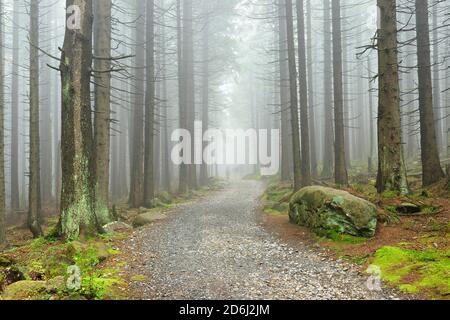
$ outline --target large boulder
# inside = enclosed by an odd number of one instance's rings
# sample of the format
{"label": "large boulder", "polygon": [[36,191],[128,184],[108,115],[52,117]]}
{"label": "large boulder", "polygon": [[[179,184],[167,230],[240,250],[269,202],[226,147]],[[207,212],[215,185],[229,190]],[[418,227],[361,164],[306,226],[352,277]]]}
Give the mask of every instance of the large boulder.
{"label": "large boulder", "polygon": [[159,213],[158,213],[149,212],[138,215],[133,221],[133,226],[134,228],[138,228],[152,223],[158,221],[166,219],[166,215]]}
{"label": "large boulder", "polygon": [[2,295],[2,299],[7,300],[45,300],[49,298],[45,296],[47,292],[46,281],[40,281],[22,280],[24,281],[19,281],[12,284],[7,287]]}
{"label": "large boulder", "polygon": [[1,298],[5,300],[47,300],[52,299],[53,295],[64,292],[66,290],[66,286],[64,276],[59,276],[47,281],[37,281],[25,280],[16,282],[8,286],[3,293]]}
{"label": "large boulder", "polygon": [[377,223],[377,208],[371,203],[365,200],[352,195],[347,192],[323,187],[315,186],[305,188],[296,193],[291,200],[289,214],[291,222],[299,225],[308,227],[318,234],[324,236],[330,235],[334,233],[350,235],[369,238],[375,235]]}

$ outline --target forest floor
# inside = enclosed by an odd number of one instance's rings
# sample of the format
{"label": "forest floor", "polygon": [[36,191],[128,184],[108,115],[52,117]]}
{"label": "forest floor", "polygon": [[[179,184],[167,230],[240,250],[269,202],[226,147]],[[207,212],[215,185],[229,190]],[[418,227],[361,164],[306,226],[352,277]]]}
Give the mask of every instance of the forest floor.
{"label": "forest floor", "polygon": [[[419,183],[414,184],[417,191],[403,197],[388,193],[378,195],[372,183],[353,183],[346,191],[365,199],[377,205],[378,209],[379,221],[375,237],[368,239],[346,236],[338,236],[332,239],[317,236],[307,228],[291,224],[289,220],[288,209],[290,196],[292,192],[290,183],[271,183],[262,198],[264,215],[263,223],[266,228],[290,245],[296,245],[300,243],[307,246],[321,248],[325,257],[345,260],[359,267],[359,272],[366,273],[372,267],[380,268],[380,275],[385,285],[396,288],[412,298],[425,299],[450,299],[450,198],[448,193],[442,185],[437,185],[427,190],[422,190],[418,187]],[[408,214],[402,214],[396,211],[406,205],[415,207],[419,212]]]}
{"label": "forest floor", "polygon": [[404,297],[392,289],[384,288],[380,291],[370,291],[366,284],[369,276],[359,272],[358,267],[341,259],[335,259],[323,253],[321,248],[305,245],[300,238],[295,241],[287,241],[282,237],[275,235],[265,222],[261,213],[260,198],[265,189],[265,184],[257,181],[241,181],[231,183],[228,187],[194,203],[181,206],[168,215],[168,219],[140,230],[119,246],[119,251],[130,253],[125,257],[118,258],[127,260],[125,272],[130,280],[129,294],[131,299],[399,299]]}
{"label": "forest floor", "polygon": [[[8,232],[11,248],[0,255],[0,299],[273,299],[395,299],[429,298],[448,299],[450,283],[449,249],[450,203],[447,196],[434,196],[428,191],[403,199],[387,194],[380,197],[361,185],[353,185],[349,191],[376,203],[379,209],[380,221],[376,237],[370,240],[350,237],[327,239],[317,237],[307,229],[289,223],[287,206],[292,191],[289,184],[249,180],[226,183],[220,182],[184,198],[174,199],[171,205],[163,205],[151,210],[115,207],[122,221],[132,224],[133,218],[142,213],[159,218],[145,226],[88,239],[67,243],[49,237],[32,240],[28,231],[19,224],[10,228]],[[382,268],[383,287],[381,291],[370,291],[367,285],[370,275],[366,271],[371,264]],[[75,291],[67,289],[67,268],[75,264],[81,268],[82,280],[81,287]],[[395,207],[405,201],[417,203],[425,214],[400,217],[393,212]],[[57,217],[47,219],[45,229],[48,233],[57,222]]]}

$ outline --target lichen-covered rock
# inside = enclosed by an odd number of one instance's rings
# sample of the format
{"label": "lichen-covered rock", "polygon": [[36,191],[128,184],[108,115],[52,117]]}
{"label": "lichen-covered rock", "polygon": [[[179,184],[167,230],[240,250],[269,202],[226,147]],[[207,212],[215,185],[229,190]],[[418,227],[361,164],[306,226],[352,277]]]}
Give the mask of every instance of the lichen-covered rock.
{"label": "lichen-covered rock", "polygon": [[66,288],[64,276],[59,276],[47,281],[37,281],[25,280],[16,282],[8,286],[5,290],[2,295],[2,300],[48,300],[54,298],[54,294],[62,293]]}
{"label": "lichen-covered rock", "polygon": [[296,193],[291,199],[289,213],[291,222],[310,228],[319,235],[326,236],[334,233],[345,234],[362,237],[374,237],[377,223],[377,208],[371,203],[365,200],[352,195],[347,192],[323,187],[315,186],[305,188]]}
{"label": "lichen-covered rock", "polygon": [[66,290],[66,284],[65,277],[63,276],[58,276],[54,278],[47,281],[46,288],[46,290],[50,293],[56,294],[57,293]]}
{"label": "lichen-covered rock", "polygon": [[156,221],[164,220],[166,217],[166,215],[160,213],[156,213],[149,212],[141,214],[134,218],[133,223],[133,227],[136,228],[144,226],[152,223]]}
{"label": "lichen-covered rock", "polygon": [[48,299],[48,296],[45,296],[47,289],[45,281],[36,281],[25,280],[17,282],[12,284],[7,287],[2,295],[2,299],[7,300],[42,300]]}

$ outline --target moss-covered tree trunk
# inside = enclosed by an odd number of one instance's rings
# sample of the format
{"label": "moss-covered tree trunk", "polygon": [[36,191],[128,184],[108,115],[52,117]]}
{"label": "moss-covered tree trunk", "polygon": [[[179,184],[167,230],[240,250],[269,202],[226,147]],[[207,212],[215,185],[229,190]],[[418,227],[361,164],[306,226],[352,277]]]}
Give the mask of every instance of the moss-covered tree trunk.
{"label": "moss-covered tree trunk", "polygon": [[286,19],[287,31],[288,53],[289,68],[290,90],[290,105],[292,134],[294,173],[294,190],[298,191],[301,187],[302,182],[301,178],[301,164],[300,143],[299,120],[298,103],[297,80],[297,72],[295,58],[294,31],[292,0],[286,0]]}
{"label": "moss-covered tree trunk", "polygon": [[380,12],[379,22],[380,26],[378,30],[379,88],[378,129],[378,151],[379,157],[377,183],[377,188],[379,193],[389,190],[403,194],[408,192],[406,173],[403,158],[403,152],[401,122],[399,78],[398,67],[397,28],[396,0],[378,0],[378,5]]}
{"label": "moss-covered tree trunk", "polygon": [[433,95],[431,73],[430,33],[429,24],[428,0],[416,0],[416,21],[417,43],[418,67],[419,91],[420,124],[421,134],[421,150],[423,177],[423,185],[428,186],[442,179],[444,175],[440,162],[436,136],[434,112],[433,107]]}
{"label": "moss-covered tree trunk", "polygon": [[[0,15],[0,249],[6,246],[6,231],[5,188],[5,181],[4,152],[4,74],[5,76],[4,67],[4,49],[3,45],[4,19],[3,15]],[[3,0],[0,0],[0,12],[3,12]]]}
{"label": "moss-covered tree trunk", "polygon": [[95,215],[95,187],[93,148],[93,142],[90,87],[92,56],[92,0],[66,0],[66,8],[79,8],[79,24],[72,24],[69,12],[62,51],[60,68],[62,83],[62,128],[61,147],[62,177],[60,231],[60,235],[67,239],[77,238],[81,234],[92,234],[98,231],[98,226]]}
{"label": "moss-covered tree trunk", "polygon": [[109,175],[110,163],[110,105],[111,75],[110,71],[111,67],[111,7],[112,5],[111,0],[97,0],[93,2],[94,18],[94,66],[95,100],[94,134],[95,148],[95,168],[96,188],[95,192],[96,198],[96,214],[99,224],[104,225],[112,221],[112,218],[109,211],[109,183],[110,179]]}
{"label": "moss-covered tree trunk", "polygon": [[30,0],[30,28],[29,33],[30,49],[30,81],[29,85],[30,87],[29,100],[30,106],[29,110],[30,114],[30,133],[29,178],[29,198],[28,221],[28,227],[35,238],[42,236],[42,230],[40,225],[39,218],[41,207],[40,180],[40,143],[39,120],[39,53],[38,49],[39,43],[39,0]]}
{"label": "moss-covered tree trunk", "polygon": [[341,11],[341,0],[332,0],[332,4],[333,46],[333,58],[334,80],[334,98],[335,132],[335,183],[342,186],[348,185],[348,176],[346,162],[345,131],[344,122],[344,109],[343,86],[343,72],[342,49]]}

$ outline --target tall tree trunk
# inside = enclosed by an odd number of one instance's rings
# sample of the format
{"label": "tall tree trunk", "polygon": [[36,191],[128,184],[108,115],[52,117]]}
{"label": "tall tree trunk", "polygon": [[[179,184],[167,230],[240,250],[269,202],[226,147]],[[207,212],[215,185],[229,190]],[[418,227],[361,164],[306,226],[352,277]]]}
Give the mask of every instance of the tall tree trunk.
{"label": "tall tree trunk", "polygon": [[404,194],[408,193],[406,170],[403,159],[403,152],[401,122],[399,81],[398,65],[396,0],[378,0],[378,5],[380,12],[380,28],[378,31],[379,83],[378,133],[378,153],[379,157],[378,166],[377,189],[379,193],[389,190]]}
{"label": "tall tree trunk", "polygon": [[95,175],[96,215],[98,221],[102,226],[112,221],[113,219],[109,211],[109,185],[110,179],[109,175],[110,165],[110,125],[111,111],[110,107],[111,79],[111,17],[111,9],[112,5],[111,0],[97,0],[93,2],[94,18],[94,66],[93,79],[95,83],[95,102],[94,135],[95,147],[94,151],[95,157]]}
{"label": "tall tree trunk", "polygon": [[346,165],[345,148],[345,139],[343,97],[343,75],[341,29],[341,7],[340,0],[332,0],[332,13],[333,35],[333,57],[334,79],[334,104],[335,126],[335,182],[339,185],[348,185],[348,177]]}
{"label": "tall tree trunk", "polygon": [[324,116],[325,114],[324,132],[323,168],[322,176],[329,179],[332,175],[334,170],[334,162],[333,158],[334,150],[334,141],[333,104],[333,85],[332,81],[333,77],[332,60],[332,47],[331,12],[330,0],[323,0],[324,8]]}
{"label": "tall tree trunk", "polygon": [[52,199],[53,181],[52,168],[54,160],[53,158],[52,141],[52,122],[51,107],[53,102],[51,94],[53,83],[51,80],[50,68],[48,68],[45,61],[40,61],[42,80],[43,84],[41,93],[40,114],[41,123],[46,125],[39,125],[40,135],[40,154],[41,176],[40,182],[41,200],[44,205],[49,205]]}
{"label": "tall tree trunk", "polygon": [[[183,21],[181,4],[181,0],[177,0],[177,50],[178,72],[178,90],[179,110],[179,114],[180,128],[184,129],[188,129],[187,112],[185,79],[184,81],[185,76],[184,72],[185,68],[185,59],[183,49],[183,30],[184,26]],[[188,189],[189,178],[188,165],[184,163],[180,164],[179,181],[179,193],[182,194],[186,193]]]}
{"label": "tall tree trunk", "polygon": [[375,146],[375,141],[374,122],[375,114],[374,110],[373,95],[373,88],[372,83],[373,79],[371,62],[371,58],[369,56],[367,59],[368,76],[369,82],[368,88],[369,86],[369,122],[370,120],[369,127],[369,142],[370,142],[369,146],[368,169],[370,175],[373,171],[374,154]]}
{"label": "tall tree trunk", "polygon": [[30,0],[30,26],[29,35],[30,47],[30,95],[29,99],[30,105],[30,145],[29,168],[30,173],[29,178],[29,198],[28,221],[28,226],[35,239],[42,235],[42,231],[39,220],[41,208],[40,179],[40,144],[39,121],[39,53],[38,49],[39,45],[39,0]]}
{"label": "tall tree trunk", "polygon": [[442,150],[443,144],[442,117],[441,102],[440,68],[441,68],[440,58],[439,41],[439,18],[438,11],[440,7],[439,4],[442,0],[433,0],[433,32],[432,30],[433,38],[433,102],[433,106],[435,123],[436,131],[436,139],[437,143],[438,153]]}
{"label": "tall tree trunk", "polygon": [[428,186],[438,181],[444,177],[440,162],[437,144],[434,113],[433,107],[432,84],[431,76],[430,37],[428,14],[428,0],[416,0],[416,20],[417,44],[418,66],[419,90],[419,99],[421,138],[422,169],[423,171],[423,185]]}
{"label": "tall tree trunk", "polygon": [[[6,212],[5,189],[5,161],[4,154],[5,156],[4,147],[4,95],[4,78],[5,74],[4,67],[4,19],[3,15],[0,15],[0,250],[7,246],[6,231]],[[0,0],[0,13],[2,13],[4,8],[3,1],[4,0]]]}
{"label": "tall tree trunk", "polygon": [[[209,128],[209,17],[208,6],[205,5],[204,11],[205,19],[205,23],[203,27],[202,38],[202,112],[203,136]],[[208,184],[208,166],[206,162],[202,160],[202,164],[200,168],[200,184],[204,186]],[[203,151],[207,147],[207,143],[203,141]]]}
{"label": "tall tree trunk", "polygon": [[[446,117],[445,124],[445,129],[446,145],[445,145],[447,157],[450,157],[450,111],[448,107],[449,105],[450,107],[450,59],[446,59],[446,64],[445,71],[446,69],[445,84],[446,91],[445,94]],[[447,54],[450,55],[450,36],[448,37],[447,38],[446,44],[447,50]]]}
{"label": "tall tree trunk", "polygon": [[14,211],[19,210],[20,206],[19,177],[19,86],[19,28],[20,22],[19,5],[19,1],[14,1],[13,14],[13,47],[12,68],[11,101],[12,114],[11,117],[11,143],[10,164],[11,168],[10,170],[11,178],[10,176],[11,190],[10,189],[11,196],[11,209]]}
{"label": "tall tree trunk", "polygon": [[289,73],[288,56],[287,41],[286,18],[286,7],[285,0],[279,0],[278,4],[279,26],[279,52],[280,74],[280,100],[281,122],[281,137],[282,141],[281,168],[281,180],[286,181],[290,180],[292,176],[291,168],[292,168],[292,155],[291,129],[289,111]]}
{"label": "tall tree trunk", "polygon": [[162,173],[162,189],[170,193],[171,193],[171,185],[170,154],[170,141],[168,123],[168,118],[169,114],[168,109],[168,92],[167,81],[168,73],[167,75],[166,48],[166,43],[167,39],[166,34],[165,17],[164,13],[161,18],[161,53],[162,51],[161,58],[162,90],[161,112],[162,114],[162,142],[163,146]]}
{"label": "tall tree trunk", "polygon": [[94,197],[95,191],[93,171],[94,167],[92,122],[91,115],[90,82],[91,76],[92,54],[92,0],[66,0],[66,7],[76,6],[80,9],[79,22],[80,29],[75,29],[69,24],[72,19],[68,19],[66,27],[60,67],[62,83],[62,174],[61,214],[59,226],[61,236],[67,239],[77,238],[81,234],[93,234],[98,230],[98,226],[95,215],[95,202]]}
{"label": "tall tree trunk", "polygon": [[155,196],[154,161],[154,141],[155,103],[155,78],[154,37],[154,0],[149,0],[147,3],[147,23],[146,34],[147,38],[146,59],[146,85],[145,108],[145,141],[144,164],[144,206],[149,208],[153,206],[153,201]]}
{"label": "tall tree trunk", "polygon": [[136,14],[139,18],[136,20],[135,41],[135,73],[134,78],[135,82],[133,87],[134,89],[133,112],[132,141],[132,154],[130,170],[131,170],[130,188],[129,203],[131,207],[136,208],[140,207],[143,201],[144,167],[143,159],[144,153],[144,138],[143,134],[144,118],[144,100],[145,62],[145,15],[142,14],[145,12],[145,0],[135,0],[136,8]]}
{"label": "tall tree trunk", "polygon": [[293,152],[294,174],[294,190],[297,191],[302,187],[301,166],[300,141],[298,104],[297,81],[297,75],[295,51],[294,38],[293,10],[292,5],[292,0],[286,0],[286,19],[287,31],[288,53],[289,68],[290,90],[290,104],[292,135]]}
{"label": "tall tree trunk", "polygon": [[[184,0],[183,13],[183,55],[184,69],[183,76],[185,83],[185,95],[186,111],[187,125],[186,129],[188,129],[193,139],[194,135],[195,109],[195,89],[194,66],[193,33],[193,0]],[[197,189],[197,172],[195,163],[188,166],[188,181],[190,189]],[[195,155],[195,144],[192,142],[191,155]]]}
{"label": "tall tree trunk", "polygon": [[306,0],[307,14],[307,53],[308,61],[307,65],[308,73],[308,101],[310,116],[309,120],[310,138],[311,167],[311,174],[313,178],[318,178],[318,170],[317,149],[316,144],[317,140],[316,135],[316,123],[314,91],[314,81],[313,68],[314,70],[313,61],[314,63],[313,54],[313,48],[312,25],[312,18],[313,14],[312,11],[311,0]]}
{"label": "tall tree trunk", "polygon": [[307,80],[306,50],[305,29],[304,0],[297,0],[297,13],[298,35],[299,67],[299,79],[300,99],[301,143],[302,163],[301,167],[302,175],[302,186],[308,186],[312,184],[311,171],[310,140],[309,129],[308,85]]}

